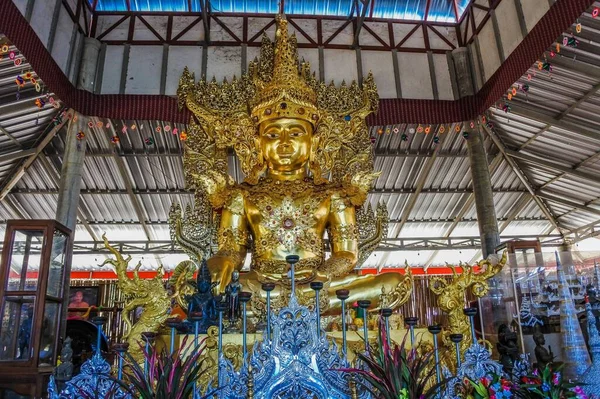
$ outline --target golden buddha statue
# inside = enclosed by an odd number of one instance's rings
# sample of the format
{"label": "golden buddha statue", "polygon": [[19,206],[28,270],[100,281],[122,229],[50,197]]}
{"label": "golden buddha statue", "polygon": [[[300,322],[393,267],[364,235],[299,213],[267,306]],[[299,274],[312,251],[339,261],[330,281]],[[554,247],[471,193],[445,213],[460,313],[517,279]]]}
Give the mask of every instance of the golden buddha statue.
{"label": "golden buddha statue", "polygon": [[[187,106],[193,113],[185,149],[184,166],[188,186],[197,190],[198,202],[207,201],[216,214],[218,251],[206,261],[219,294],[224,292],[233,272],[242,270],[247,253],[251,253],[250,272],[240,274],[240,283],[260,299],[261,284],[268,282],[277,284],[271,296],[275,302],[288,296],[290,284],[286,255],[299,255],[295,276],[298,296],[306,302],[312,293],[309,282],[322,281],[325,312],[334,312],[340,305],[335,293],[339,289],[350,290],[349,302],[369,298],[376,310],[383,289],[390,301],[387,306],[394,307],[406,302],[412,289],[412,277],[408,268],[407,278],[399,273],[363,276],[353,273],[357,263],[366,259],[386,233],[380,220],[369,239],[360,241],[360,213],[368,192],[379,173],[374,173],[372,144],[364,118],[377,109],[378,97],[373,78],[370,73],[361,86],[354,82],[349,86],[326,86],[311,75],[309,65],[303,62],[299,67],[295,36],[288,36],[287,21],[278,15],[275,44],[263,37],[260,59],[250,63],[248,75],[220,84],[203,80],[196,83],[193,75],[186,69],[180,81],[178,92],[180,107]],[[234,148],[246,180],[238,185],[228,173],[227,148]],[[326,258],[326,231],[331,254]],[[205,258],[208,252],[198,255],[197,259]],[[386,209],[378,209],[387,218]]]}

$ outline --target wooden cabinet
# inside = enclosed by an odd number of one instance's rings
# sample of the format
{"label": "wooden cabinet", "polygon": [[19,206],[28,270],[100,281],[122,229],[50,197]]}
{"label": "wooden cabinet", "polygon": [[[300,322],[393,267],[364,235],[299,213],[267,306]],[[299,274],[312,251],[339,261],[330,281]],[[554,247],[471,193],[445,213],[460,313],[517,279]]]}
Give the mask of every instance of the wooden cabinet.
{"label": "wooden cabinet", "polygon": [[72,246],[72,232],[54,220],[9,220],[7,224],[0,268],[0,390],[9,389],[19,394],[37,398],[43,398],[49,376],[56,363],[67,304],[65,300],[65,291],[68,287]]}

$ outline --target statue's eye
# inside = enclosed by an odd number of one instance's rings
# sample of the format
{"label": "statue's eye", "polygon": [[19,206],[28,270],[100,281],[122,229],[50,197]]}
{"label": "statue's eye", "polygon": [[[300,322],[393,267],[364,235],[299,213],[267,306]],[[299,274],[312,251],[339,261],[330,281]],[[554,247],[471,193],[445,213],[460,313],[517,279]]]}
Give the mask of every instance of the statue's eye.
{"label": "statue's eye", "polygon": [[278,137],[279,136],[275,133],[269,133],[268,135],[267,133],[267,137],[272,138],[270,139],[274,139]]}

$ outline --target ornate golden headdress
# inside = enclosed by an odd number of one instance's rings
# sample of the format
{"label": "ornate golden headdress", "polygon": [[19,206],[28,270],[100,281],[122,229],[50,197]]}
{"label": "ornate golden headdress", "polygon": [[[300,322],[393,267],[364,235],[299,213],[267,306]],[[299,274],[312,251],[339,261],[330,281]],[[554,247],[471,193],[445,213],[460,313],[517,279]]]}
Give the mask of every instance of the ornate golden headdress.
{"label": "ornate golden headdress", "polygon": [[203,79],[196,83],[194,75],[186,68],[180,80],[178,94],[180,108],[187,106],[195,116],[190,122],[189,135],[185,150],[184,165],[188,187],[205,190],[213,207],[219,208],[226,199],[226,187],[233,184],[233,180],[227,173],[227,148],[232,147],[239,158],[246,183],[256,184],[265,167],[258,143],[258,125],[265,120],[287,117],[307,120],[316,127],[311,150],[310,167],[315,181],[318,185],[327,181],[323,176],[331,172],[332,179],[348,188],[348,196],[354,205],[362,204],[371,185],[378,174],[373,173],[373,157],[370,138],[365,121],[367,115],[377,110],[378,96],[372,74],[368,75],[360,86],[355,82],[348,86],[344,83],[339,87],[319,82],[310,71],[310,65],[304,61],[299,67],[296,37],[288,35],[287,22],[280,14],[276,19],[277,29],[275,44],[263,36],[259,59],[250,63],[248,74],[220,84],[213,80],[209,82]]}

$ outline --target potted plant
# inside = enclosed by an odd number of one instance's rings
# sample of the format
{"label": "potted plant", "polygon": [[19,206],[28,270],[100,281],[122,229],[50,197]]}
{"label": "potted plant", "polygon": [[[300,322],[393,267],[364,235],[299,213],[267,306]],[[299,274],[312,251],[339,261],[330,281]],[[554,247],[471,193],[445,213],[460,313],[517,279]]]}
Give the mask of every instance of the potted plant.
{"label": "potted plant", "polygon": [[[119,381],[122,387],[128,391],[136,399],[183,399],[194,398],[194,385],[204,374],[209,372],[202,358],[206,347],[203,339],[198,345],[186,345],[188,337],[185,337],[178,349],[171,354],[165,349],[158,351],[151,347],[147,350],[144,346],[140,344],[144,359],[148,366],[147,373],[144,369],[144,365],[139,365],[129,353],[125,354],[126,366],[123,375],[123,381]],[[201,398],[209,398],[216,391],[211,391]]]}
{"label": "potted plant", "polygon": [[378,348],[372,348],[367,354],[357,353],[357,360],[365,366],[361,368],[352,368],[340,370],[355,375],[354,380],[359,388],[368,390],[375,398],[384,399],[424,399],[436,396],[442,384],[431,386],[431,382],[435,377],[435,363],[433,351],[421,352],[415,348],[407,349],[405,344],[406,340],[406,334],[401,344],[389,344],[385,329],[380,322]]}
{"label": "potted plant", "polygon": [[550,362],[543,370],[535,370],[533,375],[522,377],[522,382],[516,393],[520,398],[529,399],[536,399],[540,398],[547,399],[560,399],[567,398],[588,399],[588,397],[584,392],[577,382],[566,381],[563,377],[561,370],[562,366],[553,370],[553,366]]}

